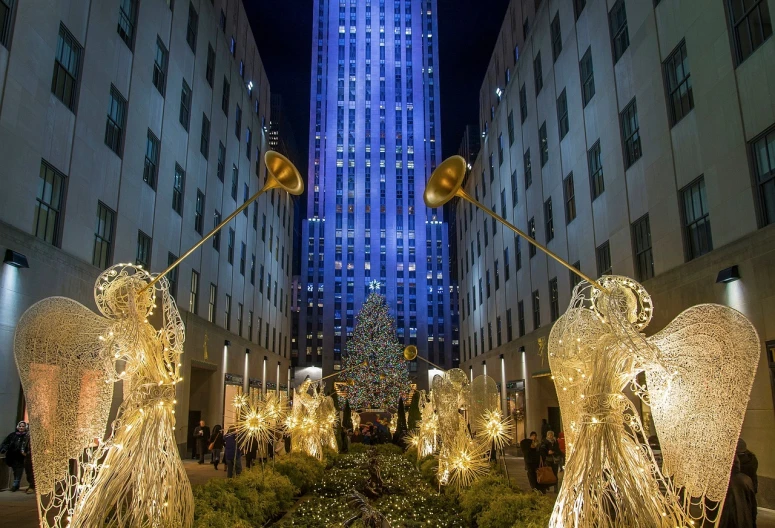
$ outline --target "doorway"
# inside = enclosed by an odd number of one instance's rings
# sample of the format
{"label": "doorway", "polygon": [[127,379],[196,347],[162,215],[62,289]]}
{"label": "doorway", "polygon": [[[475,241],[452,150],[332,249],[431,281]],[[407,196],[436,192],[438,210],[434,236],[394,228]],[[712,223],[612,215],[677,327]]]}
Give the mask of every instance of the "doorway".
{"label": "doorway", "polygon": [[555,435],[559,435],[562,430],[562,423],[561,416],[560,407],[548,407],[548,422],[551,430],[555,432]]}
{"label": "doorway", "polygon": [[186,456],[190,451],[192,458],[195,458],[196,442],[193,435],[194,430],[200,423],[202,413],[198,410],[189,410],[187,426],[187,437]]}

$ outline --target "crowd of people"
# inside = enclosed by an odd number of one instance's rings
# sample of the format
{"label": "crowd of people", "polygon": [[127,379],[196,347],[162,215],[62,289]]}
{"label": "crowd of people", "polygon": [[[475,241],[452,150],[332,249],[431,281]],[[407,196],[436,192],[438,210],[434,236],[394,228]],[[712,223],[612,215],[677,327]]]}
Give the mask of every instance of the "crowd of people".
{"label": "crowd of people", "polygon": [[357,427],[352,430],[346,430],[345,434],[347,438],[348,444],[356,443],[360,443],[368,445],[375,445],[387,443],[391,443],[392,437],[389,428],[389,422],[383,419],[377,418],[376,423],[368,422]]}
{"label": "crowd of people", "polygon": [[[536,432],[532,431],[528,437],[520,442],[520,448],[524,458],[530,488],[545,494],[550,488],[557,492],[559,488],[559,475],[564,465],[565,453],[564,436],[562,432],[556,438],[554,431],[550,429],[549,425],[544,418],[542,425],[542,436],[540,441]],[[547,470],[541,468],[549,468],[553,477],[549,475]]]}

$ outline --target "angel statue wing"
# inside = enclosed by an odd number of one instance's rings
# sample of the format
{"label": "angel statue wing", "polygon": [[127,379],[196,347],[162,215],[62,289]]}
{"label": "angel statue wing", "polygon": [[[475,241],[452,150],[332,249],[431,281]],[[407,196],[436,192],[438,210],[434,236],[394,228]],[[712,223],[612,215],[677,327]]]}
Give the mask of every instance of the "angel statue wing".
{"label": "angel statue wing", "polygon": [[663,458],[663,474],[672,479],[676,487],[685,489],[685,508],[691,502],[698,505],[704,504],[704,498],[719,502],[725,497],[736,446],[744,418],[760,354],[760,344],[756,330],[743,314],[729,307],[713,304],[701,304],[685,310],[661,331],[647,340],[659,350],[657,366],[646,371],[646,376],[651,409],[659,439]]}
{"label": "angel statue wing", "polygon": [[23,314],[18,323],[14,340],[14,354],[29,410],[32,448],[35,465],[36,490],[42,495],[54,492],[58,481],[69,478],[69,464],[71,459],[78,459],[86,448],[105,436],[112,399],[114,383],[110,382],[109,373],[112,366],[108,349],[111,321],[96,314],[78,302],[64,297],[51,297],[36,303]]}

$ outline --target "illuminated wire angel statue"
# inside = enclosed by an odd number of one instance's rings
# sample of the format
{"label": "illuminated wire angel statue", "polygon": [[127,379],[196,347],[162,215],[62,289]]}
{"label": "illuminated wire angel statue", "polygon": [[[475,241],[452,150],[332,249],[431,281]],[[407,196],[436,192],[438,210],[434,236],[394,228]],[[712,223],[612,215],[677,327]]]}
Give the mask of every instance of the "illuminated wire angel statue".
{"label": "illuminated wire angel statue", "polygon": [[299,388],[294,390],[294,399],[290,414],[286,420],[286,429],[291,437],[291,448],[292,452],[300,451],[322,460],[323,452],[323,447],[337,448],[336,438],[334,428],[337,418],[337,414],[332,398],[324,394],[323,387],[307,378]]}
{"label": "illuminated wire angel statue", "polygon": [[[193,514],[193,500],[190,485],[176,447],[174,407],[184,336],[183,324],[165,278],[154,287],[141,291],[153,277],[140,267],[120,263],[100,274],[95,287],[95,301],[103,316],[98,316],[76,301],[61,297],[48,298],[32,306],[20,319],[14,345],[17,364],[29,405],[32,449],[36,471],[37,492],[42,525],[81,527],[160,527],[187,526]],[[124,397],[108,439],[103,441],[111,404],[114,381],[123,381]],[[155,309],[158,292],[162,301],[161,328],[157,330],[148,321]],[[70,470],[70,460],[76,460],[75,473]]]}
{"label": "illuminated wire angel statue", "polygon": [[[716,526],[726,492],[732,462],[759,356],[759,339],[753,326],[742,314],[728,307],[711,304],[697,305],[683,312],[664,329],[648,339],[641,332],[651,320],[653,308],[650,296],[640,284],[626,277],[606,276],[598,281],[608,294],[584,281],[576,287],[569,309],[556,323],[549,337],[549,360],[560,403],[568,452],[564,478],[549,527],[593,527],[664,528],[700,526],[704,520]],[[632,401],[623,393],[628,387],[651,408],[664,462],[660,470],[647,443],[639,415]],[[637,376],[645,372],[646,386],[638,385]]]}

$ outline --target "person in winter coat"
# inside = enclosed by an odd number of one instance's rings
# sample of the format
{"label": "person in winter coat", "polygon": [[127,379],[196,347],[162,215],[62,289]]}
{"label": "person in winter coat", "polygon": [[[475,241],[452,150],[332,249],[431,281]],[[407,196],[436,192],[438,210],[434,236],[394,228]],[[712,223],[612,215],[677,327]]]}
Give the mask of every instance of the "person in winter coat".
{"label": "person in winter coat", "polygon": [[212,454],[211,461],[217,471],[224,444],[223,430],[221,425],[215,425],[209,439],[210,445],[212,446],[211,451]]}
{"label": "person in winter coat", "polygon": [[204,420],[200,420],[199,425],[194,430],[194,437],[199,457],[199,464],[204,464],[204,459],[207,449],[210,436],[210,429],[206,425]]}
{"label": "person in winter coat", "polygon": [[758,468],[758,460],[755,454],[749,450],[747,448],[746,442],[741,438],[739,438],[736,450],[736,455],[740,462],[740,471],[751,479],[754,491],[754,492],[758,494],[758,480],[757,476]]}
{"label": "person in winter coat", "polygon": [[[551,467],[556,477],[558,477],[558,467],[562,457],[562,453],[557,440],[554,435],[554,431],[548,430],[546,436],[546,437],[541,444],[540,453],[544,464]],[[558,485],[554,484],[555,491],[558,491]]]}
{"label": "person in winter coat", "polygon": [[254,438],[250,438],[247,444],[245,455],[246,465],[248,469],[252,467],[253,461],[257,459],[258,453],[258,447],[259,449],[258,441]]}
{"label": "person in winter coat", "polygon": [[737,455],[733,461],[729,485],[718,528],[756,528],[757,504],[753,484],[750,478],[740,471],[740,462]]}
{"label": "person in winter coat", "polygon": [[[27,423],[21,420],[17,425],[16,430],[7,436],[0,446],[0,454],[5,454],[5,463],[12,469],[13,475],[13,484],[11,488],[12,493],[18,491],[21,482],[21,478],[25,468],[26,459],[29,455],[29,436]],[[30,486],[34,491],[34,481],[29,470],[27,476]]]}
{"label": "person in winter coat", "polygon": [[231,425],[224,437],[224,453],[227,470],[227,478],[231,478],[236,470],[236,475],[240,475],[242,471],[242,452],[237,442],[236,427],[237,426]]}
{"label": "person in winter coat", "polygon": [[531,489],[541,491],[537,480],[537,472],[540,462],[540,455],[539,450],[540,444],[538,441],[536,432],[534,431],[530,433],[529,438],[523,439],[520,443],[520,447],[524,458],[526,471]]}

